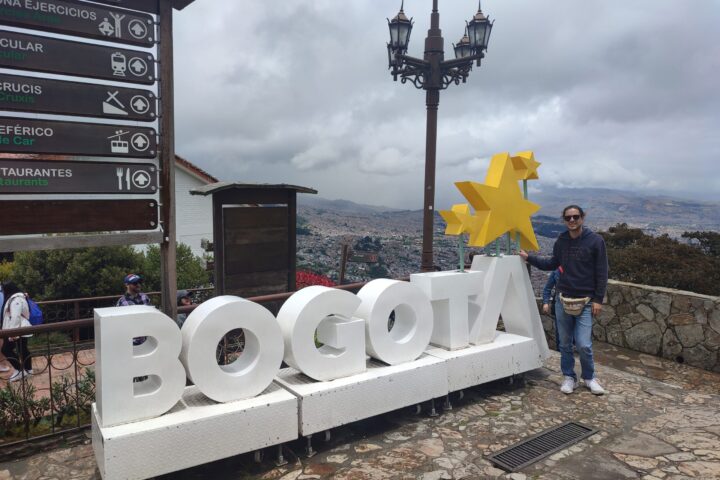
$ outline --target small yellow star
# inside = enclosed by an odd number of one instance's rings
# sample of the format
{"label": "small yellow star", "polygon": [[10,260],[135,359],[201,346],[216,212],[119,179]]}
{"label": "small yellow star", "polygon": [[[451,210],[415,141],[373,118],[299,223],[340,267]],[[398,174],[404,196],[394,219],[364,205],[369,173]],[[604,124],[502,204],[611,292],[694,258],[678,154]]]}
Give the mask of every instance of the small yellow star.
{"label": "small yellow star", "polygon": [[467,204],[456,204],[451,207],[451,210],[443,210],[439,211],[440,214],[446,222],[447,226],[445,232],[446,235],[460,235],[470,231],[472,220],[472,216],[470,213],[470,206]]}
{"label": "small yellow star", "polygon": [[536,161],[534,157],[534,153],[531,151],[518,152],[515,156],[511,157],[517,180],[531,180],[539,178],[537,170],[541,163]]}
{"label": "small yellow star", "polygon": [[457,187],[476,211],[476,222],[472,227],[469,245],[482,247],[506,233],[519,234],[521,248],[531,250],[540,250],[531,224],[530,217],[539,210],[540,206],[524,199],[517,182],[516,173],[508,153],[493,155],[484,184],[468,181],[455,183]]}

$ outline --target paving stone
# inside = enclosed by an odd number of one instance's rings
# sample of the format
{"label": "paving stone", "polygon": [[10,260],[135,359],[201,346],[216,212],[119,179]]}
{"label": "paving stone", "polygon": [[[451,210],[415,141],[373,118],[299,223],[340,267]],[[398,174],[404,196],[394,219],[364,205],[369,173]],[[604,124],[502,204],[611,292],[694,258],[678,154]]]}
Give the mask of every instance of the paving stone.
{"label": "paving stone", "polygon": [[354,447],[355,452],[358,453],[365,453],[377,450],[381,450],[383,447],[380,446],[375,444],[366,443],[362,443]]}
{"label": "paving stone", "polygon": [[331,455],[326,458],[326,461],[330,463],[335,463],[340,464],[344,463],[348,460],[348,456],[344,454],[340,454],[338,455]]}
{"label": "paving stone", "polygon": [[420,478],[420,480],[433,480],[448,479],[452,479],[452,477],[447,471],[443,470],[436,470],[436,471],[424,473]]}
{"label": "paving stone", "polygon": [[280,480],[296,480],[303,473],[302,470],[297,470],[287,474],[280,478]]}
{"label": "paving stone", "polygon": [[713,478],[720,478],[720,462],[714,462],[696,461],[694,462],[684,462],[678,465],[678,468],[680,472],[693,477],[710,479]]}
{"label": "paving stone", "polygon": [[649,458],[633,455],[626,455],[622,460],[628,465],[636,469],[640,469],[648,471],[656,468],[659,464],[658,460],[653,458]]}
{"label": "paving stone", "polygon": [[687,452],[679,452],[674,454],[666,455],[665,456],[669,461],[676,462],[680,462],[685,461],[694,460],[695,458],[694,454]]}
{"label": "paving stone", "polygon": [[655,437],[641,432],[630,432],[619,437],[613,440],[606,445],[607,449],[613,452],[648,457],[655,457],[669,453],[678,452],[674,446]]}
{"label": "paving stone", "polygon": [[427,439],[419,442],[418,450],[424,454],[430,457],[437,457],[444,452],[444,445],[441,439]]}

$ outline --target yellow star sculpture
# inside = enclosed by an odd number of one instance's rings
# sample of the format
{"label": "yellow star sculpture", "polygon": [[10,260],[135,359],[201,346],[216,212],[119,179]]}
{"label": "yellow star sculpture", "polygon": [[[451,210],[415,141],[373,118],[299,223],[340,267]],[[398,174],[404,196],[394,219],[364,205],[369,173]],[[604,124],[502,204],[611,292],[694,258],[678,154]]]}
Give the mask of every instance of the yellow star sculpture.
{"label": "yellow star sculpture", "polygon": [[531,151],[518,152],[515,156],[511,157],[517,180],[533,180],[539,178],[537,170],[541,163],[536,161],[534,157],[534,153]]}
{"label": "yellow star sculpture", "polygon": [[467,204],[456,204],[451,207],[451,210],[444,210],[438,211],[447,224],[445,232],[446,235],[460,235],[467,232],[470,232],[474,225],[477,221],[475,220],[470,212],[470,206]]}
{"label": "yellow star sculpture", "polygon": [[455,183],[457,187],[476,211],[477,223],[472,234],[468,245],[482,247],[506,233],[519,234],[521,248],[528,250],[540,250],[530,219],[531,215],[540,210],[540,206],[524,199],[517,182],[517,177],[509,153],[502,153],[493,155],[484,184],[468,181]]}

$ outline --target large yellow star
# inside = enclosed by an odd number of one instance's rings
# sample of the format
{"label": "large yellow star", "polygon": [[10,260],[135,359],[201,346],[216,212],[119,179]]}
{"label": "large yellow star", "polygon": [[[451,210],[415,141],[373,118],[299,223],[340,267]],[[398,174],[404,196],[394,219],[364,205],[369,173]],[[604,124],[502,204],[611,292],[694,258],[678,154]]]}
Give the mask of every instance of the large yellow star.
{"label": "large yellow star", "polygon": [[540,206],[524,199],[518,184],[513,164],[508,153],[493,155],[484,184],[468,181],[455,183],[457,187],[474,208],[478,218],[485,217],[471,233],[469,245],[483,247],[507,232],[520,235],[520,247],[529,250],[540,250],[529,218],[540,209]]}
{"label": "large yellow star", "polygon": [[518,152],[515,156],[511,157],[517,180],[530,180],[539,178],[537,170],[541,163],[536,161],[534,157],[534,153],[531,151]]}

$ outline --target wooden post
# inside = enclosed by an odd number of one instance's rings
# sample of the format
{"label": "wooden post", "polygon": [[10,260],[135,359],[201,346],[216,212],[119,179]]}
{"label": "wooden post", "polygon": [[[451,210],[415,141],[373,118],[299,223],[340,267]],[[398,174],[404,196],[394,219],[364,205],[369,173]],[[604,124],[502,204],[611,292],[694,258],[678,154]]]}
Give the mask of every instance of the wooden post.
{"label": "wooden post", "polygon": [[160,120],[160,130],[161,134],[160,145],[161,190],[160,197],[161,207],[160,211],[163,230],[163,240],[160,246],[161,260],[161,277],[162,309],[164,313],[174,319],[177,315],[176,252],[175,193],[174,109],[173,52],[172,40],[173,34],[172,20],[173,12],[171,0],[160,0],[160,10],[159,19],[160,25],[159,64],[159,94],[162,104],[162,116]]}
{"label": "wooden post", "polygon": [[214,250],[213,254],[214,266],[214,274],[215,296],[225,295],[225,265],[224,267],[225,257],[224,252],[225,246],[224,237],[225,233],[224,229],[223,206],[222,196],[220,194],[212,195],[213,213],[213,240]]}
{"label": "wooden post", "polygon": [[287,203],[288,215],[288,257],[289,261],[288,270],[288,291],[291,292],[296,290],[296,276],[297,262],[296,258],[297,252],[296,228],[297,218],[296,211],[297,207],[296,200],[297,193],[293,190],[287,190],[288,199]]}
{"label": "wooden post", "polygon": [[340,265],[339,281],[339,285],[343,284],[345,280],[345,276],[348,256],[349,252],[349,245],[343,242],[342,247]]}

